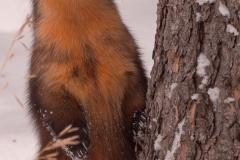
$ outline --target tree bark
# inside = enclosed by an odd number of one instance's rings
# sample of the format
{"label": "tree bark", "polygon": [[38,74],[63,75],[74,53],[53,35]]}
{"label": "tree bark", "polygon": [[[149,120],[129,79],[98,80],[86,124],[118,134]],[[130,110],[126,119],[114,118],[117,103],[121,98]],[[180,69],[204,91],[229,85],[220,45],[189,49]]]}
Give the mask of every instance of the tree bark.
{"label": "tree bark", "polygon": [[[147,107],[146,111],[147,117],[144,144],[144,149],[139,159],[148,160],[152,160],[156,159],[163,160],[171,160],[175,159],[182,160],[240,160],[240,63],[240,40],[237,31],[240,31],[240,0],[211,0],[201,5],[201,0],[159,0],[158,9],[157,29],[155,45],[153,56],[154,61],[154,65],[152,69],[147,96]],[[233,33],[234,29],[232,26],[237,30]]]}

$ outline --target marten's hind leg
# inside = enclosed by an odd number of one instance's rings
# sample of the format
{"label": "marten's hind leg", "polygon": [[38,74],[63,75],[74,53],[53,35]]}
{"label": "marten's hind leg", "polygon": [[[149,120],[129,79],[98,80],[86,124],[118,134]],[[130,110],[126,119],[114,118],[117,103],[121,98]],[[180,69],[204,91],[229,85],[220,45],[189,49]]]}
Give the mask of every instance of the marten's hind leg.
{"label": "marten's hind leg", "polygon": [[61,148],[56,150],[60,153],[57,158],[59,160],[68,160],[67,155],[71,157],[76,157],[80,158],[84,157],[87,153],[87,148],[89,147],[90,143],[87,126],[84,114],[82,108],[76,100],[69,94],[63,89],[56,90],[52,91],[50,88],[43,88],[39,85],[35,85],[34,84],[35,88],[31,88],[30,97],[30,103],[31,107],[30,111],[32,112],[33,118],[37,126],[37,130],[39,131],[41,150],[57,135],[69,125],[72,124],[73,127],[77,127],[80,129],[72,133],[68,133],[63,137],[60,138],[68,138],[76,135],[80,136],[78,140],[80,143],[76,145],[63,146],[64,151],[63,153]]}
{"label": "marten's hind leg", "polygon": [[133,132],[134,115],[136,111],[139,111],[145,108],[146,102],[147,83],[147,80],[143,72],[141,76],[137,76],[133,74],[135,73],[128,73],[128,83],[129,87],[125,94],[123,102],[123,108],[122,106],[123,115],[123,119],[127,130],[128,130],[130,137],[134,137],[133,136],[132,130]]}
{"label": "marten's hind leg", "polygon": [[40,135],[41,139],[40,141],[40,145],[38,156],[36,159],[36,160],[40,160],[40,158],[47,156],[54,153],[57,153],[57,156],[54,158],[57,158],[57,160],[72,160],[66,153],[62,148],[59,148],[53,149],[49,151],[45,151],[42,153],[40,153],[41,151],[42,152],[45,147],[53,140],[53,136],[51,136],[47,130],[42,124],[40,121],[40,124],[38,128],[40,131],[41,129]]}

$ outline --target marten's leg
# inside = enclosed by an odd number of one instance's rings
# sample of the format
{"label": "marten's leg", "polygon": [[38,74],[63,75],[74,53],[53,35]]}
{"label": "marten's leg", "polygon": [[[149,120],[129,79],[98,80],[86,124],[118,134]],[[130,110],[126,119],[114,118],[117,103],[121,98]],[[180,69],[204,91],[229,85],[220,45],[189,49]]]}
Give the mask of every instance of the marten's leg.
{"label": "marten's leg", "polygon": [[[75,132],[67,134],[67,135],[60,138],[65,138],[77,135],[79,136],[79,144],[77,145],[67,146],[63,147],[65,154],[71,157],[78,157],[80,158],[87,154],[87,149],[90,144],[90,142],[88,134],[88,130],[84,114],[82,108],[79,104],[63,87],[57,90],[52,90],[51,87],[47,88],[48,87],[42,87],[38,84],[31,85],[30,81],[30,99],[31,111],[33,114],[33,118],[36,124],[39,131],[41,150],[57,135],[64,129],[71,124],[75,127],[79,127],[79,130]],[[60,153],[57,160],[68,160],[64,154],[61,149],[57,149]]]}
{"label": "marten's leg", "polygon": [[[39,135],[40,133],[39,137],[41,137],[39,144],[40,142],[40,147],[42,147],[39,150],[40,153],[43,149],[45,147],[53,140],[53,136],[50,135],[45,126],[43,126],[41,120],[39,120],[38,123],[39,125],[37,127],[39,131],[40,129]],[[57,148],[49,151],[46,151],[41,154],[39,153],[37,158],[36,159],[36,160],[40,160],[40,157],[43,157],[53,153],[58,153],[57,158],[56,156],[57,160],[72,160],[66,153],[62,148]]]}
{"label": "marten's leg", "polygon": [[133,136],[133,130],[134,116],[135,112],[145,108],[147,87],[147,80],[144,74],[142,72],[142,76],[137,76],[133,73],[128,73],[128,85],[129,87],[125,94],[123,104],[122,110],[123,112],[123,119],[127,130],[132,140]]}

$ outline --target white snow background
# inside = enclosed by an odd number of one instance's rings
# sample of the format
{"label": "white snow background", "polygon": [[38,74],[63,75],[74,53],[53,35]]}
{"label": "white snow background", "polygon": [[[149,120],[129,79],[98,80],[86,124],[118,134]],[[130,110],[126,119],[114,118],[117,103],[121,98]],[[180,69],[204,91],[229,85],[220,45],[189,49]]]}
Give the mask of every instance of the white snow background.
{"label": "white snow background", "polygon": [[[14,55],[3,70],[3,75],[0,76],[0,160],[33,160],[37,147],[37,141],[35,135],[34,137],[33,128],[30,122],[31,121],[26,112],[26,94],[27,96],[26,85],[27,80],[23,77],[27,75],[30,52],[26,52],[24,47],[18,42],[14,44],[13,51]],[[141,49],[142,57],[146,67],[148,76],[153,64],[152,59],[152,52],[154,45],[154,40],[156,28],[156,20],[157,0],[116,0],[121,14],[124,21],[134,36]],[[18,30],[25,20],[27,13],[30,13],[31,9],[30,0],[0,0],[0,67],[1,67],[12,41]],[[24,38],[20,41],[31,47],[31,30],[27,28],[23,31]],[[14,96],[15,94],[24,105],[24,108],[21,107]],[[8,81],[9,83],[8,87],[1,93],[1,90]]]}

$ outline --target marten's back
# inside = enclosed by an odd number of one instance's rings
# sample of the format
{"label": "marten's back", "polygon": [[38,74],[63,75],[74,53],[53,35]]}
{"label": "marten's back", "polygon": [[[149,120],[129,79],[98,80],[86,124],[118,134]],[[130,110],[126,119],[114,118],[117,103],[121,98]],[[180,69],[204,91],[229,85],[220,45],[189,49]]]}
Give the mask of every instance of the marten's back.
{"label": "marten's back", "polygon": [[130,160],[134,159],[134,150],[132,132],[133,116],[134,112],[145,105],[145,97],[147,82],[139,55],[137,47],[132,37],[125,26],[122,22],[115,5],[112,0],[71,0],[67,1],[59,0],[33,0],[33,22],[34,40],[30,71],[30,75],[36,75],[36,78],[30,80],[29,85],[29,95],[30,113],[35,123],[39,137],[40,150],[44,148],[48,142],[69,124],[79,128],[80,130],[66,136],[79,135],[80,144],[73,146],[65,146],[63,150],[60,149],[52,150],[60,152],[58,159],[67,160],[69,156],[73,159],[87,157],[87,159],[98,160]]}

